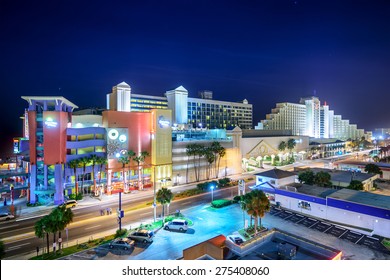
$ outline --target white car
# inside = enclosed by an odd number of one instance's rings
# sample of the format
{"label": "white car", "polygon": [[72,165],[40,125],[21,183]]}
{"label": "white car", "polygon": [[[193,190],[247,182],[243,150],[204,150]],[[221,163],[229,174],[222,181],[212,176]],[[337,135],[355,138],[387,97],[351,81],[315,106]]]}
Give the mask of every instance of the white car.
{"label": "white car", "polygon": [[15,218],[15,216],[9,213],[1,213],[0,216],[0,221],[7,221]]}
{"label": "white car", "polygon": [[228,237],[227,235],[227,240],[228,240],[233,243],[237,245],[241,245],[244,241],[240,236],[236,235],[229,235]]}
{"label": "white car", "polygon": [[182,232],[187,231],[188,227],[188,223],[186,220],[178,219],[174,219],[174,220],[167,222],[164,225],[164,229],[167,230],[178,230]]}

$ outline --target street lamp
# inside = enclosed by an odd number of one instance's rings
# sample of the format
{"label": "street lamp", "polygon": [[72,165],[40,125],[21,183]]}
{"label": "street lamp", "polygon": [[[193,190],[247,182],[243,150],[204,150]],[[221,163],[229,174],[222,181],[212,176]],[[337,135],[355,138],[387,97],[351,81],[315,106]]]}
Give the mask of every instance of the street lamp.
{"label": "street lamp", "polygon": [[212,185],[210,186],[211,192],[211,202],[213,202],[213,191],[215,187],[216,186]]}

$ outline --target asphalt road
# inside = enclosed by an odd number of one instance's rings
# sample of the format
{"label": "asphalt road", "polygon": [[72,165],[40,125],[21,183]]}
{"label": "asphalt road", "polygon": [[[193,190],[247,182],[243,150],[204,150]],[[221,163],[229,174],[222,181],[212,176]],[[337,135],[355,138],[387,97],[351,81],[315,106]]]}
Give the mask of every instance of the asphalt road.
{"label": "asphalt road", "polygon": [[[94,239],[102,236],[104,232],[114,233],[118,226],[115,210],[118,206],[117,201],[80,208],[74,208],[74,221],[68,226],[68,237],[65,232],[62,233],[63,245],[70,244],[78,241],[80,243],[89,238]],[[0,224],[0,239],[4,240],[5,244],[6,258],[16,258],[19,256],[27,255],[35,252],[38,246],[41,254],[42,247],[46,247],[46,240],[38,239],[34,233],[34,224],[40,217],[32,218],[16,221],[10,221]],[[123,199],[122,208],[125,212],[125,216],[122,220],[122,227],[127,229],[131,225],[137,226],[142,223],[152,220],[154,215],[152,207],[144,207],[136,210],[132,210],[138,205],[143,206],[153,201],[153,193],[149,192],[146,194],[137,194]],[[207,193],[197,196],[173,201],[168,209],[172,213],[178,210],[183,210],[197,205],[206,204],[211,202],[211,193]],[[216,190],[213,194],[214,199],[232,197],[233,193],[238,187],[233,187],[229,189]],[[101,216],[100,209],[104,209],[108,207],[113,208],[113,214]],[[157,215],[161,214],[162,208],[159,204],[156,211]],[[52,244],[52,236],[49,236],[50,244]],[[182,190],[176,189],[177,192]]]}

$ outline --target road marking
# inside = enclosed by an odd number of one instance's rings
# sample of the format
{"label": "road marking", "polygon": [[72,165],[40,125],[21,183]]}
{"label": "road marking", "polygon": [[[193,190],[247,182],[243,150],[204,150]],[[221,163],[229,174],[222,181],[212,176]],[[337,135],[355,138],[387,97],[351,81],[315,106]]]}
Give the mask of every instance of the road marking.
{"label": "road marking", "polygon": [[365,237],[379,241],[379,239],[373,237],[367,236]]}
{"label": "road marking", "polygon": [[17,227],[19,225],[10,225],[12,226],[2,227],[0,228],[2,229],[6,229],[14,227]]}
{"label": "road marking", "polygon": [[345,229],[337,226],[333,226],[336,228],[341,230],[345,230]]}
{"label": "road marking", "polygon": [[322,232],[325,233],[331,228],[331,224],[325,231]]}
{"label": "road marking", "polygon": [[[312,227],[318,223],[320,222],[318,221],[315,222],[315,223],[308,227],[311,228]],[[310,218],[309,217],[309,219],[310,219]]]}
{"label": "road marking", "polygon": [[355,242],[356,245],[360,240],[364,238],[364,235],[362,235],[360,239]]}
{"label": "road marking", "polygon": [[192,203],[192,201],[187,201],[189,202],[182,203],[182,205],[186,205]]}
{"label": "road marking", "polygon": [[18,245],[9,247],[6,251],[9,251],[17,249],[21,247],[22,246],[32,244],[30,243],[25,243]]}
{"label": "road marking", "polygon": [[346,230],[337,238],[341,238],[344,234],[348,232],[348,230]]}
{"label": "road marking", "polygon": [[304,216],[297,214],[295,215],[299,217],[304,217]]}
{"label": "road marking", "polygon": [[318,221],[316,220],[311,218],[307,218],[312,221]]}
{"label": "road marking", "polygon": [[329,226],[330,226],[332,225],[324,222],[320,222],[323,224]]}
{"label": "road marking", "polygon": [[306,217],[303,217],[302,219],[296,222],[296,224],[297,224],[306,219]]}
{"label": "road marking", "polygon": [[355,232],[350,230],[351,233],[359,235],[363,235],[361,233]]}
{"label": "road marking", "polygon": [[98,227],[102,226],[101,225],[98,225],[94,226],[86,228],[84,229],[86,230]]}

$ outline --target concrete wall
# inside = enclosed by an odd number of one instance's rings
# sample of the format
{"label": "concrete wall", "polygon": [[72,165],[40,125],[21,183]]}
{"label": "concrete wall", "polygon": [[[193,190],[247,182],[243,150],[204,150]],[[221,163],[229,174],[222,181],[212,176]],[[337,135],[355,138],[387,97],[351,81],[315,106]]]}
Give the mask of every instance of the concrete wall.
{"label": "concrete wall", "polygon": [[[304,199],[294,198],[278,194],[275,194],[275,202],[280,202],[280,205],[285,208],[307,215],[314,216],[323,219],[327,219],[327,214],[326,205],[319,204],[312,201],[308,198],[309,199]],[[300,201],[302,201],[310,203],[310,210],[299,207],[298,205]]]}

